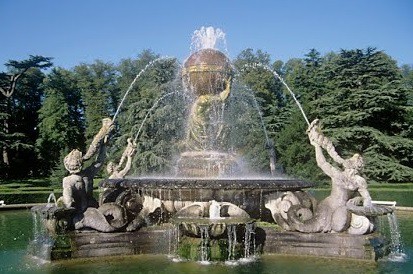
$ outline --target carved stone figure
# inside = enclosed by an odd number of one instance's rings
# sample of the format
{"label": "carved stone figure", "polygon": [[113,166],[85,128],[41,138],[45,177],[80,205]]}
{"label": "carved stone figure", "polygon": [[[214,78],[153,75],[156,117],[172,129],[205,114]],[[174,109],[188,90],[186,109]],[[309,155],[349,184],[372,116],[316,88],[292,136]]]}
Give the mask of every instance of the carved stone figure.
{"label": "carved stone figure", "polygon": [[[366,180],[359,174],[364,165],[362,157],[357,153],[348,159],[343,159],[336,151],[331,141],[325,136],[321,132],[319,125],[319,120],[314,120],[310,125],[307,131],[310,142],[315,148],[317,165],[321,168],[323,172],[331,178],[332,183],[330,195],[317,205],[313,198],[308,196],[306,198],[302,191],[292,192],[288,192],[278,198],[268,199],[266,205],[272,212],[274,220],[286,230],[294,230],[302,232],[345,232],[355,234],[364,234],[372,231],[374,227],[373,222],[371,217],[386,214],[392,211],[390,208],[375,206],[372,205],[371,197],[368,191]],[[331,164],[327,161],[323,153],[324,149],[328,154],[341,168]]]}
{"label": "carved stone figure", "polygon": [[[125,213],[125,209],[120,205],[113,203],[103,204],[98,208],[97,202],[93,196],[93,179],[102,167],[105,158],[107,142],[110,134],[114,127],[111,119],[105,118],[102,122],[102,126],[90,145],[88,150],[83,157],[80,151],[76,149],[71,151],[64,159],[64,166],[71,174],[63,179],[63,195],[60,200],[63,202],[64,207],[69,208],[75,208],[76,213],[73,219],[75,229],[90,228],[104,232],[109,232],[117,230],[126,225],[127,218]],[[125,151],[125,157],[130,157],[135,153],[131,142]],[[87,167],[83,169],[83,162],[90,159],[95,156],[97,158]],[[123,174],[124,170],[116,172],[116,176],[121,176],[118,174]],[[122,164],[122,158],[120,164]]]}
{"label": "carved stone figure", "polygon": [[[131,167],[132,163],[132,159],[136,151],[136,143],[131,139],[133,138],[128,138],[127,141],[127,147],[126,147],[118,164],[116,166],[113,162],[109,162],[107,166],[107,171],[109,175],[109,179],[119,179],[124,178],[129,171]],[[124,168],[121,170],[123,164],[125,160],[126,158],[126,162]]]}
{"label": "carved stone figure", "polygon": [[[82,158],[82,152],[76,149],[72,150],[64,159],[64,166],[69,172],[71,174],[63,179],[63,195],[62,199],[65,207],[75,207],[80,212],[84,212],[88,206],[97,207],[97,203],[93,196],[93,180],[103,165],[105,157],[107,140],[110,133],[113,129],[111,119],[105,118],[102,122],[102,127],[99,132],[94,138],[86,154]],[[94,161],[87,167],[83,169],[83,162],[97,154],[97,155]]]}
{"label": "carved stone figure", "polygon": [[176,220],[182,220],[181,224],[184,231],[188,233],[193,235],[200,236],[200,225],[193,221],[200,218],[210,219],[211,223],[209,225],[209,232],[211,236],[217,237],[223,234],[227,226],[225,222],[220,222],[219,219],[237,218],[245,220],[250,220],[249,214],[244,210],[234,204],[227,202],[219,202],[212,200],[208,202],[194,202],[184,207],[177,212],[175,216]]}
{"label": "carved stone figure", "polygon": [[223,124],[222,117],[223,106],[225,101],[229,95],[231,88],[231,81],[230,79],[226,81],[226,87],[220,94],[208,94],[200,95],[192,105],[190,117],[188,125],[188,133],[186,141],[186,144],[189,150],[194,151],[210,150],[214,148],[219,147],[219,143],[222,139]]}
{"label": "carved stone figure", "polygon": [[127,220],[125,211],[123,207],[114,203],[107,203],[109,204],[104,204],[97,208],[90,207],[86,209],[86,211],[81,214],[76,215],[74,219],[75,229],[90,228],[103,232],[112,232],[117,230],[121,228],[125,225]]}
{"label": "carved stone figure", "polygon": [[196,99],[192,106],[188,126],[188,133],[186,143],[188,151],[195,151],[212,150],[216,149],[222,139],[223,121],[222,114],[224,103],[230,93],[231,87],[232,70],[230,60],[222,52],[212,49],[201,49],[190,56],[185,62],[183,66],[182,75],[183,84],[186,90],[194,95]]}
{"label": "carved stone figure", "polygon": [[[152,224],[152,222],[150,219],[151,214],[154,214],[157,209],[161,209],[163,205],[161,200],[147,195],[144,195],[142,198],[143,202],[142,203],[141,209],[135,217],[128,225],[126,228],[127,231],[133,231],[138,229],[144,226]],[[160,220],[160,216],[156,219]]]}

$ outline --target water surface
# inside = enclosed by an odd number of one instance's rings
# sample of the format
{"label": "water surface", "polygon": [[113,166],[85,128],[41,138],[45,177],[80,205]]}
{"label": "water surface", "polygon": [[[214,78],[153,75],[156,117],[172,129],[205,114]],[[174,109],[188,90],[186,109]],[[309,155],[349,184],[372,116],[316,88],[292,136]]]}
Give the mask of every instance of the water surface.
{"label": "water surface", "polygon": [[[110,274],[115,273],[163,273],[167,274],[178,273],[186,274],[191,273],[246,273],[250,274],[261,273],[315,273],[319,274],[332,273],[413,273],[413,263],[411,259],[404,262],[392,262],[385,260],[374,262],[340,259],[271,255],[264,255],[253,262],[230,265],[217,264],[203,265],[197,262],[173,262],[165,255],[146,255],[76,260],[72,260],[49,263],[34,260],[27,255],[27,247],[32,234],[32,224],[31,213],[27,210],[21,211],[0,211],[0,273],[75,273],[79,274],[88,273]],[[403,239],[405,252],[409,258],[413,257],[413,213],[397,212],[400,227]]]}

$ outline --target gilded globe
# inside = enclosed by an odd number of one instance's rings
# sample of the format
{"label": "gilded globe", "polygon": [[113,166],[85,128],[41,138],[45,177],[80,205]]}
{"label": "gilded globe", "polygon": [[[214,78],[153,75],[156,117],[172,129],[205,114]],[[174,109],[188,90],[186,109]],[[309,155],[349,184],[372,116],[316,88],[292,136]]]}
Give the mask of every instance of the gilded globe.
{"label": "gilded globe", "polygon": [[226,56],[226,55],[219,51],[214,49],[203,49],[194,53],[185,61],[182,72],[183,82],[186,88],[195,94],[195,95],[218,94],[224,90],[231,79],[232,71],[230,61]]}

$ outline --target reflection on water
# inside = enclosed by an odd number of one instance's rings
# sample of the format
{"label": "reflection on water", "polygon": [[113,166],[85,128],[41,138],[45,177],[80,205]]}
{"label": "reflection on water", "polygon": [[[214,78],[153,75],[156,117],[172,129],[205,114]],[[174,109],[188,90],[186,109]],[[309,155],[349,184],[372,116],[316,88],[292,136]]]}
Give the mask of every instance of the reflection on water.
{"label": "reflection on water", "polygon": [[[97,273],[101,274],[112,273],[165,273],[169,274],[176,273],[246,273],[250,274],[259,273],[353,273],[413,273],[413,261],[409,259],[405,262],[380,261],[376,263],[363,261],[321,258],[266,255],[262,256],[257,260],[252,262],[227,265],[221,264],[200,265],[195,262],[173,262],[165,256],[146,255],[99,259],[72,260],[49,263],[34,260],[25,254],[32,231],[32,223],[30,211],[0,211],[0,273]],[[409,258],[413,257],[413,213],[397,212],[397,216],[404,244],[404,249]]]}

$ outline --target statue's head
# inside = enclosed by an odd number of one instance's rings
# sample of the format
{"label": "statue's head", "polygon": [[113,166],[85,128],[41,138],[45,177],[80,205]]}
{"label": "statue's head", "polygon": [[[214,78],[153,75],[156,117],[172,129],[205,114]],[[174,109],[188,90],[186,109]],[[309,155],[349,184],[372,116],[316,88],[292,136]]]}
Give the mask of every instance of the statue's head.
{"label": "statue's head", "polygon": [[364,162],[362,156],[359,154],[355,154],[349,159],[345,160],[343,164],[345,168],[360,170],[364,167]]}
{"label": "statue's head", "polygon": [[230,61],[225,54],[215,49],[208,48],[206,49],[202,49],[192,54],[185,62],[183,66],[182,76],[184,85],[186,88],[196,95],[218,94],[225,90],[230,83],[232,72]]}
{"label": "statue's head", "polygon": [[64,165],[65,167],[71,174],[80,172],[82,168],[83,161],[82,156],[82,152],[76,149],[73,149],[64,159]]}

